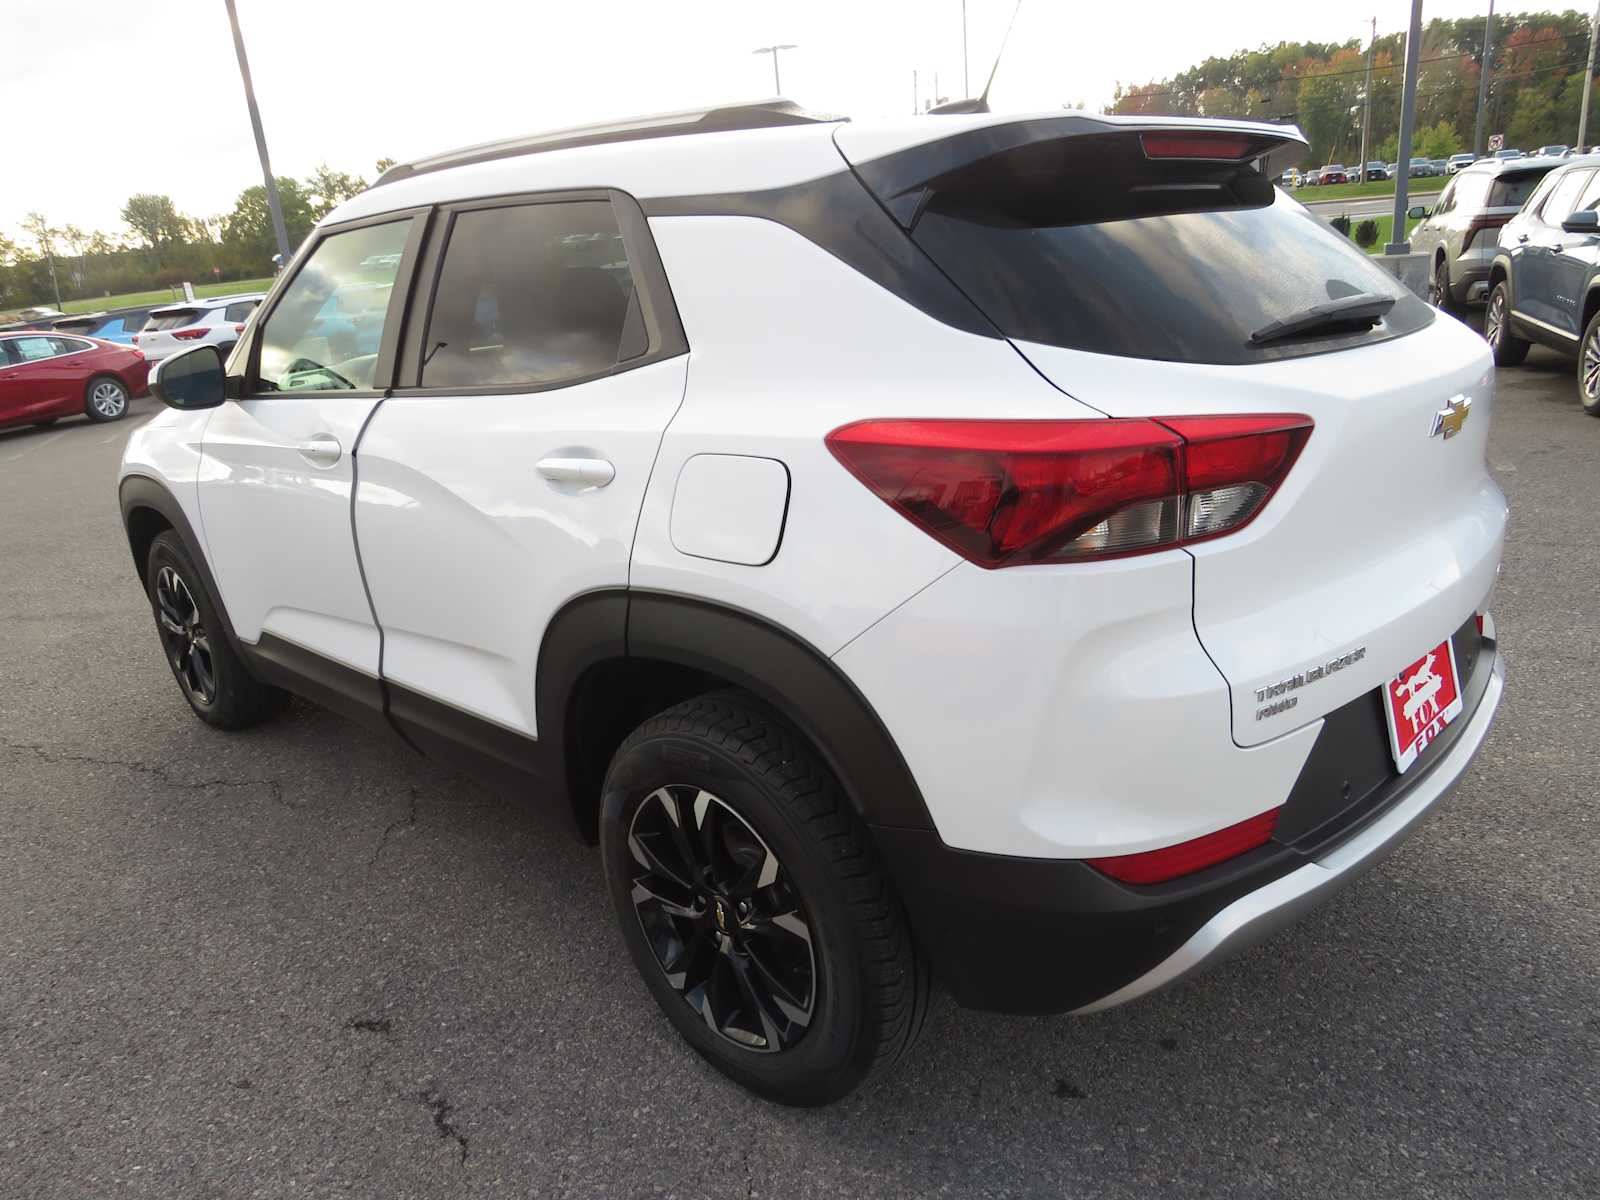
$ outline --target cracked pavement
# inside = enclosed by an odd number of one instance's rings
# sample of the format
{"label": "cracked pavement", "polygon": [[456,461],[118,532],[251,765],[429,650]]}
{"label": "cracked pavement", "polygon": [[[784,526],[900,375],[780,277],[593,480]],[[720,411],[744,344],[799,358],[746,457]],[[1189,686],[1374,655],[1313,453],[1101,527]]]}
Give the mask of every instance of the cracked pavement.
{"label": "cracked pavement", "polygon": [[192,719],[167,671],[116,520],[113,472],[129,424],[0,434],[0,958],[0,1195],[9,1197],[860,1196],[1579,1196],[1600,1194],[1600,894],[1595,678],[1600,677],[1600,424],[1577,411],[1567,363],[1537,349],[1525,369],[1503,372],[1490,458],[1513,503],[1513,535],[1494,605],[1511,672],[1501,724],[1455,798],[1387,863],[1288,932],[1182,988],[1095,1018],[1035,1020],[963,1012],[939,998],[913,1060],[828,1111],[783,1111],[739,1093],[686,1050],[650,1003],[616,934],[595,855],[573,838],[560,806],[528,806],[491,795],[381,738],[305,703],[249,734],[221,735]]}

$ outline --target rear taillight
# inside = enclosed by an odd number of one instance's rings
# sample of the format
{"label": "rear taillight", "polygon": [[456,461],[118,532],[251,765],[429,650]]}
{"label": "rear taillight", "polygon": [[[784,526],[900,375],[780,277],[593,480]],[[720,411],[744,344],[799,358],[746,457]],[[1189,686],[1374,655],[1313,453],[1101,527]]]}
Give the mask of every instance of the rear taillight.
{"label": "rear taillight", "polygon": [[195,340],[205,337],[211,330],[207,327],[194,327],[192,328],[180,329],[171,331],[172,337],[182,340]]}
{"label": "rear taillight", "polygon": [[242,333],[245,328],[245,323],[237,323],[233,326],[235,333]]}
{"label": "rear taillight", "polygon": [[1169,548],[1236,531],[1258,515],[1290,469],[1312,431],[1312,418],[1295,414],[1054,421],[1004,420],[870,420],[840,427],[825,442],[840,463],[890,506],[958,553],[984,568],[1102,559]]}
{"label": "rear taillight", "polygon": [[1498,228],[1505,225],[1511,218],[1511,214],[1481,215],[1470,218],[1465,231],[1463,239],[1462,254],[1470,249],[1477,234],[1481,231]]}
{"label": "rear taillight", "polygon": [[132,340],[133,344],[137,344],[139,341],[139,335],[135,334],[136,335],[132,335]]}
{"label": "rear taillight", "polygon": [[1092,867],[1121,882],[1139,885],[1159,883],[1198,871],[1235,857],[1264,844],[1272,837],[1281,808],[1275,808],[1209,834],[1174,845],[1140,853],[1086,860]]}

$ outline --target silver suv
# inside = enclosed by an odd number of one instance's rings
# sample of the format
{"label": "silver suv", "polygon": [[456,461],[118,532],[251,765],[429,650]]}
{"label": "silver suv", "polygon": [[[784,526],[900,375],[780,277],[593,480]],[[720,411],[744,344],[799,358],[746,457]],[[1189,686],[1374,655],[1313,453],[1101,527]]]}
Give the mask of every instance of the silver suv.
{"label": "silver suv", "polygon": [[1485,301],[1489,288],[1489,275],[1496,248],[1495,230],[1510,220],[1548,172],[1562,164],[1562,159],[1525,157],[1507,160],[1485,160],[1461,169],[1447,184],[1432,211],[1419,205],[1410,209],[1407,216],[1426,219],[1410,236],[1413,252],[1431,254],[1429,301],[1442,310],[1450,310]]}

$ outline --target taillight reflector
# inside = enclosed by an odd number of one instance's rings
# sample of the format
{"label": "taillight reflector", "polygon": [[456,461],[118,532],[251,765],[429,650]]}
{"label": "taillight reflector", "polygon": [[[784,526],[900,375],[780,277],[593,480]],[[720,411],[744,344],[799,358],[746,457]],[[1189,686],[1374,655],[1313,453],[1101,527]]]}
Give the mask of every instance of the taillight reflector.
{"label": "taillight reflector", "polygon": [[1141,136],[1142,147],[1147,158],[1209,159],[1231,161],[1243,160],[1258,152],[1258,139],[1248,135],[1200,131],[1190,132],[1178,132],[1146,133]]}
{"label": "taillight reflector", "polygon": [[171,331],[173,337],[182,340],[194,340],[205,337],[211,330],[207,327],[192,327],[194,328],[179,329]]}
{"label": "taillight reflector", "polygon": [[245,323],[236,323],[233,330],[237,333],[242,333],[245,328]]}
{"label": "taillight reflector", "polygon": [[1199,871],[1263,845],[1272,837],[1281,806],[1209,834],[1171,846],[1134,854],[1088,859],[1089,864],[1106,875],[1125,883],[1140,885],[1158,883]]}
{"label": "taillight reflector", "polygon": [[1511,218],[1511,214],[1501,214],[1497,215],[1482,215],[1471,218],[1468,223],[1463,239],[1463,253],[1471,248],[1477,233],[1501,227],[1508,223]]}
{"label": "taillight reflector", "polygon": [[1310,417],[1295,414],[1053,421],[1009,420],[870,420],[843,426],[827,436],[828,449],[860,481],[903,516],[969,560],[988,568],[1044,562],[1085,561],[1164,549],[1236,531],[1257,516],[1290,469],[1313,428]]}

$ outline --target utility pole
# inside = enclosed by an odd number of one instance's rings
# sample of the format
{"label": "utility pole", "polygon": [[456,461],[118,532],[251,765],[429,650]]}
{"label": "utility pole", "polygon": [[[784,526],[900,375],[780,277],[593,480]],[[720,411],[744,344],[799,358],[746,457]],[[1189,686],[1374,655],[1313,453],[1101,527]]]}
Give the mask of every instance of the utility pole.
{"label": "utility pole", "polygon": [[1373,59],[1375,50],[1376,20],[1375,15],[1371,20],[1372,29],[1366,64],[1365,96],[1359,170],[1359,182],[1366,182],[1366,165],[1368,156],[1371,112]]}
{"label": "utility pole", "polygon": [[230,23],[249,113],[262,169],[266,194],[282,264],[287,265],[290,255],[290,246],[274,175],[271,169],[265,137],[255,96],[245,49],[235,7],[235,0],[224,0]]}
{"label": "utility pole", "polygon": [[1592,86],[1596,52],[1596,37],[1600,30],[1600,6],[1597,6],[1596,15],[1591,25],[1588,55],[1584,78],[1584,86],[1580,109],[1580,118],[1577,147],[1579,153],[1584,153],[1586,146],[1587,123],[1590,98]]}
{"label": "utility pole", "polygon": [[971,94],[968,70],[968,42],[967,9],[966,0],[962,0],[963,67],[963,98],[970,98]]}
{"label": "utility pole", "polygon": [[782,91],[779,70],[779,53],[784,50],[788,50],[798,48],[793,44],[777,44],[758,48],[751,53],[758,54],[770,54],[772,59],[774,78],[775,95],[782,96]]}
{"label": "utility pole", "polygon": [[1481,65],[1473,148],[1474,156],[1481,155],[1484,151],[1484,124],[1487,90],[1489,80],[1492,48],[1492,30],[1494,7],[1494,0],[1489,0],[1489,7],[1485,27],[1485,32]]}
{"label": "utility pole", "polygon": [[1386,244],[1384,253],[1390,255],[1409,254],[1410,247],[1405,235],[1409,169],[1415,113],[1415,98],[1422,27],[1422,0],[1412,0],[1410,24],[1406,42],[1402,102],[1399,135],[1399,151],[1391,236],[1393,240]]}

